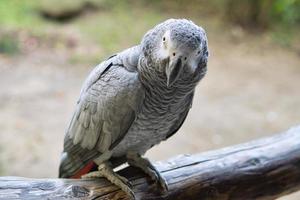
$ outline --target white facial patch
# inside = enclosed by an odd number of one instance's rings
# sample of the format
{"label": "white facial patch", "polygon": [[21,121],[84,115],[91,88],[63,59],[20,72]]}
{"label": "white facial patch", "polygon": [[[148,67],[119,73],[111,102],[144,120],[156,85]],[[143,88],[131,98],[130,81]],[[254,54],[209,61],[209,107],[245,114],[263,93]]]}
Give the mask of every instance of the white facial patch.
{"label": "white facial patch", "polygon": [[171,39],[171,34],[170,30],[167,30],[163,36],[161,40],[161,44],[159,49],[159,53],[158,51],[160,57],[164,59],[165,58],[167,58],[171,53],[172,48],[173,50],[173,45]]}
{"label": "white facial patch", "polygon": [[189,65],[192,72],[196,72],[195,71],[197,68],[201,58],[201,46],[196,50],[195,50],[189,58],[188,61],[188,65]]}

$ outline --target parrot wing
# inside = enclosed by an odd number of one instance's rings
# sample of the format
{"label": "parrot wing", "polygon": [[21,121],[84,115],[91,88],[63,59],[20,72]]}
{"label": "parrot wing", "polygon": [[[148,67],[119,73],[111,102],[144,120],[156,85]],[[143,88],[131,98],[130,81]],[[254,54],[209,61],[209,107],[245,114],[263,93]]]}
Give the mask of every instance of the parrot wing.
{"label": "parrot wing", "polygon": [[80,97],[77,103],[77,107],[70,123],[69,127],[66,132],[64,143],[64,150],[60,166],[59,177],[75,177],[77,172],[85,167],[100,155],[110,150],[118,144],[126,134],[135,118],[144,95],[142,87],[139,81],[137,71],[128,71],[125,66],[113,63],[114,58],[111,58],[97,66],[91,73],[87,79],[81,91]]}

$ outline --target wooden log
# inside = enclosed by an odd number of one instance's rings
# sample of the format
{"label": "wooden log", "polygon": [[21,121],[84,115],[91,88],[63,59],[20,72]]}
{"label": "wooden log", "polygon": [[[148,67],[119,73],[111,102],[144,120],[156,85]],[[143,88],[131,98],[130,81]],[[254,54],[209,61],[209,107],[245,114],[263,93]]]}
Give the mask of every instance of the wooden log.
{"label": "wooden log", "polygon": [[[270,200],[291,193],[300,189],[300,126],[291,129],[284,133],[270,137],[222,149],[195,155],[182,155],[172,159],[162,162],[158,162],[156,165],[166,179],[169,185],[169,192],[166,194],[160,194],[155,185],[139,170],[135,168],[125,168],[119,173],[130,179],[137,199],[148,200],[233,200],[247,200],[251,199],[262,200]],[[91,180],[69,179],[33,179],[14,177],[0,177],[0,199],[93,199],[128,199],[124,193],[116,187],[104,179]]]}

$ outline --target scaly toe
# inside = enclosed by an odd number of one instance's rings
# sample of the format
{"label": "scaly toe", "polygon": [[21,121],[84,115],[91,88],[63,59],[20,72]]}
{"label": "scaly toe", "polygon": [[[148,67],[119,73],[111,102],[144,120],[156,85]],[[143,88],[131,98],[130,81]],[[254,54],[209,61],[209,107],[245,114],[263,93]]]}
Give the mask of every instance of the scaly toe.
{"label": "scaly toe", "polygon": [[98,172],[100,171],[94,171],[96,172],[91,172],[80,177],[84,179],[97,178],[102,178],[103,177],[102,173]]}
{"label": "scaly toe", "polygon": [[163,193],[167,193],[169,189],[168,186],[167,182],[166,181],[163,177],[160,176],[158,180],[158,182],[161,187]]}
{"label": "scaly toe", "polygon": [[122,176],[119,176],[118,174],[118,178],[126,185],[131,188],[132,186],[132,185],[128,179]]}
{"label": "scaly toe", "polygon": [[159,184],[159,185],[161,188],[163,193],[167,193],[168,191],[168,185],[166,181],[161,175],[158,171],[151,169],[153,168],[148,168],[148,172],[151,172],[149,173],[148,173],[151,178],[155,183]]}
{"label": "scaly toe", "polygon": [[136,200],[136,198],[134,192],[131,190],[130,190],[126,192],[130,197],[131,200]]}
{"label": "scaly toe", "polygon": [[159,178],[159,177],[156,171],[152,169],[149,167],[147,169],[148,173],[147,173],[150,177],[152,181],[157,182]]}

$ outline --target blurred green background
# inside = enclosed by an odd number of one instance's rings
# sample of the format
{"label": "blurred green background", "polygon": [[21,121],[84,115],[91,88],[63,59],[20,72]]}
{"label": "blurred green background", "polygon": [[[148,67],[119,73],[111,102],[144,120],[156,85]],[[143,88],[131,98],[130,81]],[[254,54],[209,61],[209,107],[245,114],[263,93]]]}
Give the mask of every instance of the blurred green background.
{"label": "blurred green background", "polygon": [[[210,55],[207,75],[197,88],[197,92],[192,109],[184,125],[174,137],[151,150],[147,155],[153,160],[161,160],[182,153],[194,153],[236,144],[285,130],[290,127],[299,124],[300,114],[300,0],[193,0],[189,1],[179,0],[152,1],[136,0],[0,0],[0,165],[0,175],[12,175],[34,177],[57,177],[57,170],[64,134],[78,97],[81,85],[90,70],[108,56],[139,43],[144,33],[155,25],[169,18],[188,18],[204,28],[208,35]],[[300,199],[299,193],[282,199]]]}
{"label": "blurred green background", "polygon": [[[181,17],[187,17],[191,19],[198,20],[210,17],[209,23],[222,28],[234,26],[239,27],[253,33],[258,32],[264,32],[274,39],[279,44],[299,50],[299,41],[295,44],[294,38],[299,35],[300,13],[300,0],[226,0],[222,1],[218,0],[214,0],[207,2],[203,0],[195,0],[188,2],[181,0],[172,1],[172,0],[161,1],[157,0],[151,1],[138,1],[128,0],[122,1],[110,0],[28,0],[24,1],[18,0],[1,0],[0,7],[0,17],[1,31],[0,52],[10,54],[14,54],[20,51],[22,44],[20,44],[18,31],[28,31],[32,36],[45,41],[53,39],[50,32],[55,32],[65,25],[70,26],[77,31],[83,37],[95,44],[101,45],[101,56],[107,55],[117,50],[134,43],[138,43],[145,30],[168,16]],[[57,36],[53,44],[51,40],[51,45],[66,45],[64,40],[69,37],[65,33]],[[88,60],[94,58],[82,58],[78,57],[73,59],[80,59]],[[114,42],[110,41],[113,36]],[[95,57],[99,58],[99,53]]]}

